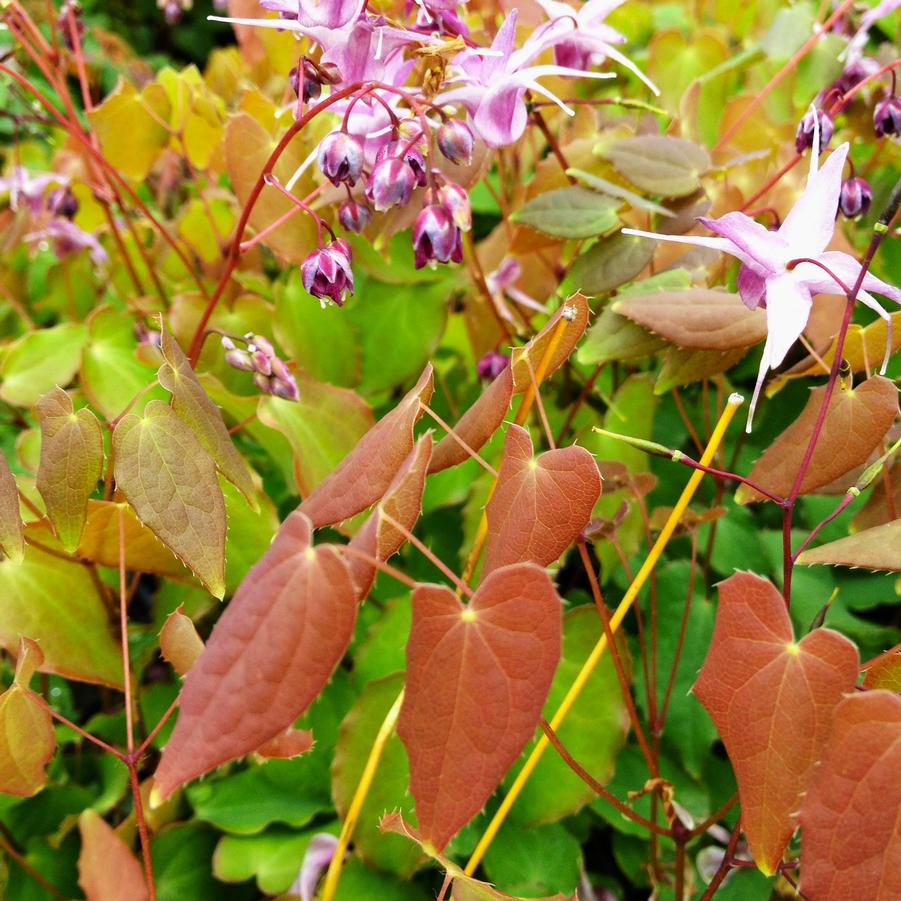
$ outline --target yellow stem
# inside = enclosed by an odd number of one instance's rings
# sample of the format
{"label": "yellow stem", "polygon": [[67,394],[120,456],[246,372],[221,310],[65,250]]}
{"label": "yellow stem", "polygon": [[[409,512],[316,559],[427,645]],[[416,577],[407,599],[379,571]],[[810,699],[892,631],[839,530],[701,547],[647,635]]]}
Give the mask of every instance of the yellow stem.
{"label": "yellow stem", "polygon": [[385,718],[380,728],[369,754],[346,817],[343,823],[337,846],[329,866],[322,889],[321,901],[332,901],[335,895],[343,866],[344,859],[352,834],[369,791],[386,744],[394,730],[404,698],[403,688]]}
{"label": "yellow stem", "polygon": [[[610,620],[610,635],[615,634],[658,560],[692,498],[704,474],[701,470],[695,470],[672,511],[654,545]],[[542,734],[512,785],[474,851],[465,869],[466,874],[471,875],[479,864],[531,774],[549,745],[546,735]],[[550,722],[552,729],[557,730],[569,712],[607,648],[607,635],[603,634],[583,666]],[[701,459],[702,465],[709,466],[717,451],[729,424],[743,399],[738,395],[732,394],[715,428]]]}

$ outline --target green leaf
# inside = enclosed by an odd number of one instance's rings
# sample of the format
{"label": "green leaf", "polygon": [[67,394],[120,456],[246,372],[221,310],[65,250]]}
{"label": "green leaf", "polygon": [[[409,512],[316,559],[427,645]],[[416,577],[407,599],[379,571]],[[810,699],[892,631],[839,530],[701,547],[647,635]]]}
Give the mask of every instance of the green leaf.
{"label": "green leaf", "polygon": [[38,641],[45,658],[42,670],[78,680],[103,684],[118,688],[122,686],[122,667],[119,649],[112,636],[106,606],[88,569],[79,563],[65,561],[28,546],[22,564],[7,560],[0,563],[0,644],[12,653],[18,647],[20,635]]}
{"label": "green leaf", "polygon": [[666,353],[654,387],[655,394],[661,395],[678,386],[687,385],[726,371],[744,357],[747,352],[747,346],[725,351],[688,349],[672,346]]}
{"label": "green leaf", "polygon": [[611,162],[615,169],[637,187],[650,193],[666,197],[681,197],[692,193],[700,187],[700,177],[710,169],[710,158],[704,148],[688,140],[670,136],[644,135],[626,138],[598,148],[599,155]]}
{"label": "green leaf", "polygon": [[369,628],[354,655],[354,674],[356,682],[361,688],[368,683],[405,669],[405,649],[411,626],[412,614],[410,597],[404,596],[391,599],[384,605],[375,621]]}
{"label": "green leaf", "polygon": [[200,445],[189,427],[165,403],[151,400],[142,415],[128,414],[117,425],[113,435],[116,483],[140,518],[204,583],[213,595],[224,596],[224,563],[226,520],[225,506],[213,462]]}
{"label": "green leaf", "polygon": [[103,438],[100,423],[90,410],[83,408],[76,413],[70,397],[60,388],[56,387],[38,401],[37,407],[42,433],[40,462],[37,474],[36,486],[45,503],[47,513],[65,551],[72,553],[79,544],[85,523],[88,501],[101,477],[103,465]]}
{"label": "green leaf", "polygon": [[567,279],[567,284],[574,289],[591,296],[606,293],[635,278],[650,262],[655,252],[656,242],[645,238],[619,233],[598,242],[578,257]]}
{"label": "green leaf", "polygon": [[584,365],[597,365],[616,360],[629,360],[650,355],[667,346],[664,341],[606,306],[592,326],[577,353],[577,361]]}
{"label": "green leaf", "polygon": [[155,835],[150,845],[157,901],[221,901],[226,896],[223,885],[213,878],[212,859],[218,836],[213,830],[201,825],[179,825],[163,830]]}
{"label": "green leaf", "polygon": [[901,518],[805,551],[798,557],[798,562],[803,565],[822,564],[838,565],[876,570],[901,571]]}
{"label": "green leaf", "polygon": [[0,548],[8,559],[17,564],[21,563],[24,555],[24,536],[17,483],[9,467],[5,454],[0,451]]}
{"label": "green leaf", "polygon": [[617,211],[622,202],[576,184],[542,193],[534,197],[512,215],[512,221],[526,225],[553,237],[573,239],[584,239],[608,232],[618,224]]}
{"label": "green leaf", "polygon": [[[379,765],[378,774],[362,807],[354,834],[355,848],[365,862],[403,877],[409,876],[422,861],[423,857],[417,845],[397,834],[381,832],[378,824],[385,810],[400,810],[406,820],[413,820],[413,805],[408,793],[409,767],[405,750],[397,734],[392,734],[386,743]],[[346,816],[373,744],[385,718],[403,688],[403,674],[395,674],[367,685],[342,723],[334,758],[332,789],[336,808],[340,818]]]}
{"label": "green leaf", "polygon": [[[594,671],[558,732],[561,741],[573,756],[595,778],[604,784],[611,776],[617,752],[623,745],[628,729],[628,720],[612,660],[608,653]],[[517,822],[529,827],[557,821],[577,811],[595,797],[594,792],[570,770],[557,754],[549,750],[540,760],[511,812],[511,817]],[[594,606],[581,606],[565,614],[563,654],[544,707],[544,717],[551,718],[603,632]],[[521,767],[518,763],[511,771],[504,784],[509,784]],[[534,745],[534,739],[525,747],[524,756],[528,755]],[[624,651],[620,650],[621,658],[625,659]]]}
{"label": "green leaf", "polygon": [[78,370],[82,346],[85,342],[87,333],[84,324],[66,323],[52,327],[30,332],[13,342],[6,350],[0,370],[0,399],[14,406],[28,407],[34,405],[40,397],[57,385],[64,386],[70,383]]}
{"label": "green leaf", "polygon": [[396,879],[370,869],[358,860],[351,858],[344,868],[335,897],[335,901],[393,901],[430,901],[433,895],[414,883],[400,883]]}
{"label": "green leaf", "polygon": [[228,531],[226,541],[225,581],[227,594],[233,594],[253,564],[262,557],[270,545],[279,525],[278,514],[271,500],[264,494],[258,495],[256,509],[252,508],[234,486],[227,482],[220,481],[228,518]]}

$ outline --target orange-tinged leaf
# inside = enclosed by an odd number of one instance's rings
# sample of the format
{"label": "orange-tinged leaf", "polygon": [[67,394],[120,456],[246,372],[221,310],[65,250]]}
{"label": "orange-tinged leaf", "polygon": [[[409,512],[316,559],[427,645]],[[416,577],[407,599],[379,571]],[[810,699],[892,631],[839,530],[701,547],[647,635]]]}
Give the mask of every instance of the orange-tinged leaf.
{"label": "orange-tinged leaf", "polygon": [[[554,314],[540,332],[527,344],[512,350],[511,367],[515,393],[525,391],[533,384],[533,374],[537,376],[539,367],[546,353],[550,351],[549,361],[542,377],[550,376],[567,360],[586,330],[590,311],[587,298],[578,293],[569,297]],[[561,320],[566,324],[559,327]]]}
{"label": "orange-tinged leaf", "polygon": [[[801,485],[801,493],[809,493],[835,480],[856,467],[864,464],[891,427],[898,412],[898,390],[890,380],[876,375],[852,390],[834,390],[825,421],[808,469]],[[826,387],[822,386],[812,390],[808,401],[799,417],[770,445],[754,466],[749,478],[775,494],[785,496],[790,492],[815,424]],[[742,484],[736,493],[736,499],[740,504],[762,499],[760,495]]]}
{"label": "orange-tinged leaf", "polygon": [[312,525],[305,516],[295,510],[284,523],[268,551],[249,572],[216,625],[201,655],[186,677],[180,698],[180,716],[155,776],[155,790],[161,799],[167,797],[175,788],[225,762],[249,754],[285,731],[306,709],[328,681],[350,642],[357,611],[356,589],[346,566],[333,548],[311,546]]}
{"label": "orange-tinged leaf", "polygon": [[682,348],[723,351],[749,347],[766,338],[766,316],[762,310],[749,310],[737,295],[719,290],[697,288],[684,291],[661,291],[645,295],[630,295],[613,303],[612,310]]}
{"label": "orange-tinged leaf", "polygon": [[407,750],[411,772],[410,786],[422,835],[439,850],[479,811],[534,732],[561,653],[561,602],[546,572],[533,564],[521,563],[498,569],[483,580],[469,604],[464,606],[450,589],[435,584],[420,585],[413,593],[413,622],[407,650],[407,683],[397,731]]}
{"label": "orange-tinged leaf", "polygon": [[198,380],[186,356],[177,342],[164,328],[161,334],[161,351],[166,362],[159,368],[158,377],[161,385],[173,395],[172,410],[190,426],[199,442],[212,458],[220,472],[240,490],[252,505],[256,504],[254,486],[248,466],[235,448],[224,422],[220,409],[211,400]]}
{"label": "orange-tinged leaf", "polygon": [[55,748],[55,738],[50,714],[25,687],[17,683],[0,695],[0,792],[25,797],[35,794],[47,781],[45,766],[52,756]]}
{"label": "orange-tinged leaf", "polygon": [[[509,410],[513,394],[513,380],[511,367],[507,367],[482,393],[476,401],[463,415],[454,427],[454,432],[473,450],[478,451],[490,438],[501,425]],[[436,473],[466,461],[469,457],[467,450],[451,435],[447,435],[435,446],[429,469],[429,473]]]}
{"label": "orange-tinged leaf", "polygon": [[827,564],[866,568],[874,570],[901,571],[901,518],[891,522],[865,530],[805,551],[799,556],[797,562],[803,565]]}
{"label": "orange-tinged leaf", "polygon": [[257,748],[255,753],[260,756],[266,758],[289,759],[295,757],[312,749],[314,742],[313,732],[306,730],[301,730],[290,727]]}
{"label": "orange-tinged leaf", "polygon": [[180,676],[184,677],[194,664],[204,649],[204,644],[197,631],[192,620],[184,613],[181,605],[167,617],[160,634],[160,650],[162,655],[173,667]]}
{"label": "orange-tinged leaf", "polygon": [[496,488],[486,508],[488,528],[484,574],[507,564],[529,560],[543,567],[551,564],[561,555],[587,524],[601,492],[601,480],[597,465],[589,452],[575,445],[546,452],[534,458],[531,438],[526,430],[514,424],[507,430],[501,467]]}
{"label": "orange-tinged leaf", "polygon": [[226,524],[225,506],[213,461],[200,444],[187,424],[161,401],[151,401],[142,415],[128,414],[116,426],[113,436],[116,484],[142,521],[197,575],[213,595],[221,598],[224,594],[224,559]]}
{"label": "orange-tinged leaf", "polygon": [[871,689],[884,689],[901,694],[901,652],[895,652],[879,659],[866,670],[863,682],[864,687]]}
{"label": "orange-tinged leaf", "polygon": [[82,845],[78,861],[79,884],[84,891],[88,901],[146,901],[148,894],[141,864],[126,844],[98,813],[88,807],[79,817],[79,828]]}
{"label": "orange-tinged leaf", "polygon": [[888,901],[901,897],[901,830],[898,817],[901,799],[901,697],[889,691],[872,691],[844,698],[835,713],[832,734],[822,763],[817,771],[800,812],[802,842],[801,891],[813,901],[849,901],[853,899]]}
{"label": "orange-tinged leaf", "polygon": [[759,869],[772,875],[796,826],[797,812],[829,737],[835,707],[846,692],[853,690],[859,669],[856,647],[842,635],[827,629],[817,629],[796,643],[784,599],[769,581],[749,573],[737,573],[719,586],[719,603],[712,642],[693,691],[711,716],[725,745],[737,779],[741,803],[743,829]]}
{"label": "orange-tinged leaf", "polygon": [[15,683],[26,690],[34,673],[44,662],[44,655],[38,643],[32,639],[23,636],[20,640],[16,663],[14,679]]}
{"label": "orange-tinged leaf", "polygon": [[100,423],[90,410],[83,408],[76,413],[69,395],[57,386],[38,401],[37,408],[41,426],[41,450],[36,486],[44,501],[46,510],[64,550],[71,553],[78,547],[84,526],[88,501],[102,475],[103,461],[103,441]]}
{"label": "orange-tinged leaf", "polygon": [[[515,898],[498,890],[491,885],[467,876],[457,876],[453,883],[453,898],[457,901],[519,901]],[[547,897],[533,899],[533,901],[578,901],[577,895],[567,899],[562,893]]]}
{"label": "orange-tinged leaf", "polygon": [[[400,524],[408,531],[412,530],[421,512],[422,500],[432,447],[431,433],[427,433],[419,439],[375,509],[350,542],[350,547],[384,562],[401,548],[406,539],[402,533],[383,519],[384,513]],[[360,557],[349,554],[344,559],[358,588],[360,600],[366,598],[375,576],[375,566]]]}
{"label": "orange-tinged leaf", "polygon": [[5,454],[0,451],[0,548],[6,557],[15,563],[21,563],[24,553],[24,534],[20,511],[20,505],[17,484],[8,464]]}
{"label": "orange-tinged leaf", "polygon": [[308,516],[315,528],[340,522],[368,508],[382,497],[413,447],[413,426],[422,414],[421,403],[428,403],[433,390],[432,366],[428,364],[417,383],[393,409],[370,429],[342,461],[313,491],[303,502],[299,509]]}

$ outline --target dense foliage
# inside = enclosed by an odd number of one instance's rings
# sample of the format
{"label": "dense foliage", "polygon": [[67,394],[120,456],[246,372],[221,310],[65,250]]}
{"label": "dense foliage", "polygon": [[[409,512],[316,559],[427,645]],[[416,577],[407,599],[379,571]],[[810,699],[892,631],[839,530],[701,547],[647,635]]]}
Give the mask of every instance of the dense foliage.
{"label": "dense foliage", "polygon": [[163,0],[118,4],[1,0],[0,46],[0,887],[10,901],[298,897],[306,901],[761,899],[884,901],[901,897],[901,618],[901,443],[897,386],[901,341],[901,100],[896,87],[901,2],[554,0],[459,5],[455,0]]}

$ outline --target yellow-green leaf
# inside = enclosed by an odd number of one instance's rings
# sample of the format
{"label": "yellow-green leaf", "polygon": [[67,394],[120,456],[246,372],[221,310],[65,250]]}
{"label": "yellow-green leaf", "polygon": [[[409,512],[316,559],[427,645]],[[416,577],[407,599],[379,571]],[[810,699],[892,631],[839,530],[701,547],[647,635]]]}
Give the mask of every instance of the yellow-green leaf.
{"label": "yellow-green leaf", "polygon": [[876,570],[901,571],[901,518],[890,522],[877,526],[805,551],[799,557],[797,562],[803,565],[824,564],[838,565]]}
{"label": "yellow-green leaf", "polygon": [[225,506],[213,461],[200,444],[189,426],[161,401],[150,401],[142,415],[128,414],[118,424],[113,435],[113,450],[117,485],[140,518],[201,580],[212,594],[220,598],[225,594],[224,559],[226,524]]}
{"label": "yellow-green leaf", "polygon": [[37,472],[36,485],[44,501],[47,513],[65,550],[70,553],[77,548],[84,526],[88,499],[95,489],[102,473],[103,457],[103,441],[100,423],[91,411],[84,407],[75,413],[70,395],[57,386],[37,403],[42,433],[40,464]]}
{"label": "yellow-green leaf", "polygon": [[0,548],[6,556],[16,563],[20,563],[23,559],[24,549],[24,540],[17,485],[4,454],[0,451]]}
{"label": "yellow-green leaf", "polygon": [[87,335],[83,324],[66,323],[52,327],[31,332],[16,340],[6,351],[0,371],[0,399],[15,406],[30,407],[44,394],[56,385],[65,386],[72,380],[78,369],[81,349]]}
{"label": "yellow-green leaf", "polygon": [[55,739],[50,715],[28,691],[15,684],[0,696],[0,793],[29,797],[42,788],[47,779],[45,767],[55,749]]}

